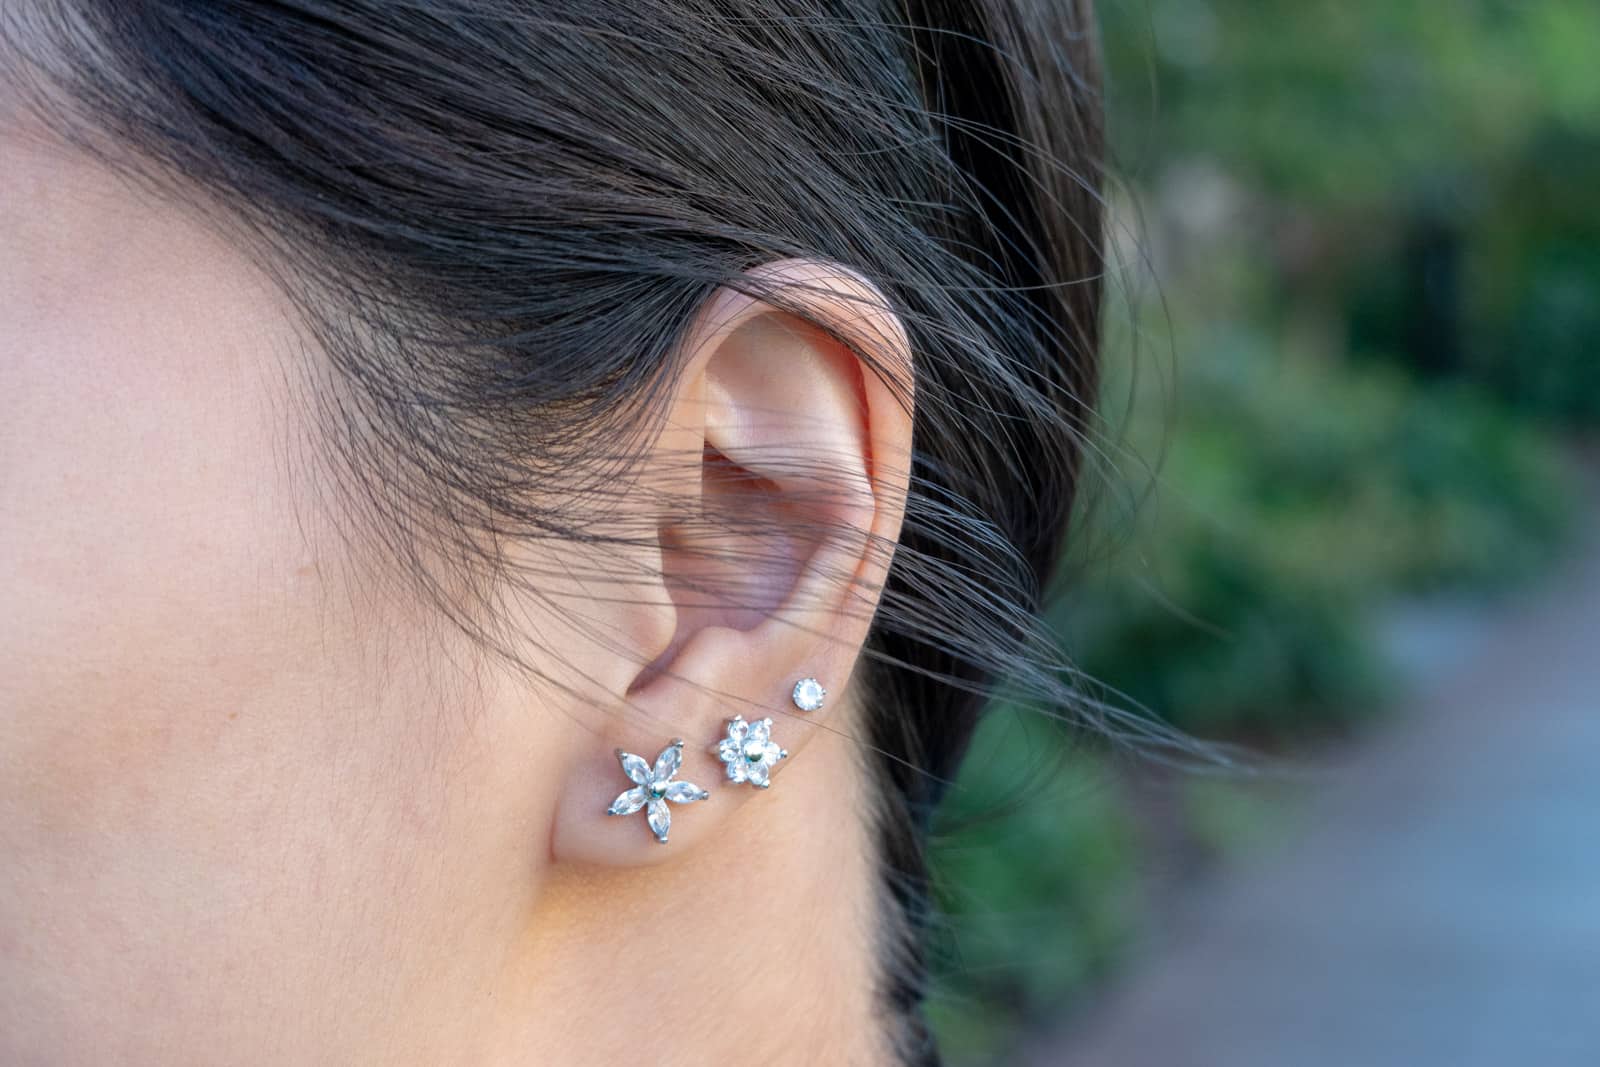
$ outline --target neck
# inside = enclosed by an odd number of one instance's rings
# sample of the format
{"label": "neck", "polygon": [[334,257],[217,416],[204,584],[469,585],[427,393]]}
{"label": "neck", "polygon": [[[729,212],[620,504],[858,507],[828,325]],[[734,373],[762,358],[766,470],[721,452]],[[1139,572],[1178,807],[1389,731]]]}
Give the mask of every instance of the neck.
{"label": "neck", "polygon": [[868,810],[853,742],[825,732],[764,792],[733,813],[725,840],[698,846],[676,861],[641,870],[596,869],[553,871],[542,889],[502,988],[515,991],[498,1012],[503,1038],[489,1059],[494,1064],[650,1063],[662,1066],[757,1059],[767,1065],[828,1063],[849,1067],[880,1067],[889,1062],[876,995],[877,930],[881,928]]}

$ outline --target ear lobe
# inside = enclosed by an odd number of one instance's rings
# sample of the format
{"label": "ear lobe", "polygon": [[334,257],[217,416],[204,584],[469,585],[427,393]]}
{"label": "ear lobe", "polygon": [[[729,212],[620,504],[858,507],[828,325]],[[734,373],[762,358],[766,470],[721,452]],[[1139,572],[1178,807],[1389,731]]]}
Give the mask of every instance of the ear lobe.
{"label": "ear lobe", "polygon": [[[639,733],[655,722],[663,737],[688,737],[684,767],[690,778],[708,786],[724,769],[706,750],[730,717],[771,718],[793,765],[803,759],[808,735],[821,723],[848,732],[846,682],[870,628],[904,515],[911,455],[910,352],[904,329],[879,292],[854,273],[812,262],[786,262],[761,269],[712,295],[686,337],[657,458],[663,470],[675,471],[674,491],[689,496],[662,514],[662,595],[673,604],[673,637],[656,661],[643,667],[626,695],[639,716],[616,716],[614,743],[635,752],[658,741]],[[600,850],[574,846],[588,862],[638,862],[677,852],[720,822],[742,797],[725,785],[672,827],[673,850],[662,850],[626,820],[600,820],[616,783],[601,757],[592,811],[575,813]],[[789,701],[797,679],[818,677],[832,694],[825,709],[803,717]],[[682,476],[686,456],[696,456],[698,478]],[[773,774],[774,793],[782,792],[781,768]]]}

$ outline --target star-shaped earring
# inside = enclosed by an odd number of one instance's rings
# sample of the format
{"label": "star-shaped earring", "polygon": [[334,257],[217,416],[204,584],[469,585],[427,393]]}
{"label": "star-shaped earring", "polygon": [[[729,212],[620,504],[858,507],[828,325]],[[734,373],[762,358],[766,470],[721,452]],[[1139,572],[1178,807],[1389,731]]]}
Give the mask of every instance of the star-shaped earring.
{"label": "star-shaped earring", "polygon": [[735,783],[749,782],[757,788],[765,789],[770,787],[769,769],[789,754],[769,738],[773,720],[768,718],[748,723],[740,716],[735,716],[727,722],[727,736],[717,744],[717,756],[725,763],[728,780]]}
{"label": "star-shaped earring", "polygon": [[658,755],[653,767],[640,756],[617,749],[616,753],[625,774],[636,786],[619,795],[607,810],[607,815],[630,815],[646,807],[648,824],[660,843],[667,844],[671,818],[667,802],[682,804],[707,799],[710,793],[687,781],[673,780],[681,765],[683,740],[676,739]]}

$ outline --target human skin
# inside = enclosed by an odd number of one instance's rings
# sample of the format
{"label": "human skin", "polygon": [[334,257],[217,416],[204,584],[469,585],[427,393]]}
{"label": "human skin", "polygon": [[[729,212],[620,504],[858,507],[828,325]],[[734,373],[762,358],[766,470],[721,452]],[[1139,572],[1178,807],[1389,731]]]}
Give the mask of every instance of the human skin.
{"label": "human skin", "polygon": [[[342,1064],[883,1063],[871,983],[880,919],[849,677],[870,623],[871,593],[830,593],[824,575],[847,571],[871,591],[888,563],[861,541],[790,545],[793,559],[751,582],[772,595],[772,616],[758,621],[674,604],[670,552],[644,560],[633,596],[590,599],[571,566],[586,550],[552,544],[521,549],[542,595],[507,591],[532,676],[453,630],[346,513],[307,393],[332,381],[293,308],[239,244],[178,198],[133,185],[0,106],[0,452],[0,1062],[8,1064]],[[799,423],[835,460],[837,519],[891,543],[899,530],[910,416],[846,349],[745,297],[722,290],[698,322],[640,477],[674,485],[686,457],[788,447]],[[652,758],[674,735],[688,739],[684,774],[713,797],[675,810],[670,844],[657,845],[638,817],[606,819],[603,808],[627,785],[611,752],[619,746]],[[789,756],[766,793],[728,784],[706,748],[732,711],[771,715]],[[907,358],[893,316],[850,307],[850,330],[866,330],[895,358]],[[809,673],[829,686],[828,708],[809,718],[785,708],[789,685]],[[813,264],[785,267],[849,298],[859,284]]]}

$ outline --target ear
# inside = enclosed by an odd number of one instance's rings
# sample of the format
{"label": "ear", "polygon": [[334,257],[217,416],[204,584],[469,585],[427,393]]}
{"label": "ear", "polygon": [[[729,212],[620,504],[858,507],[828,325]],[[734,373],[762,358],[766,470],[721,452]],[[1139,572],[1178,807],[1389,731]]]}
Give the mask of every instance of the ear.
{"label": "ear", "polygon": [[[630,712],[609,716],[601,728],[616,747],[651,761],[675,738],[685,739],[680,777],[710,793],[702,802],[670,806],[672,849],[659,849],[641,811],[627,818],[606,818],[607,807],[630,783],[606,744],[579,760],[558,804],[553,858],[626,865],[684,854],[742,804],[773,802],[752,785],[731,782],[715,751],[730,718],[771,719],[773,738],[789,752],[769,773],[779,790],[785,767],[805,758],[809,739],[820,729],[850,732],[852,699],[847,683],[871,626],[902,524],[907,496],[912,439],[911,355],[905,329],[877,289],[852,272],[809,261],[784,261],[751,272],[707,299],[682,343],[661,429],[646,460],[647,499],[659,500],[660,580],[654,595],[642,596],[631,629],[664,635],[657,654],[633,673],[624,696]],[[816,677],[829,692],[823,708],[804,714],[790,701],[794,684],[804,677]]]}

